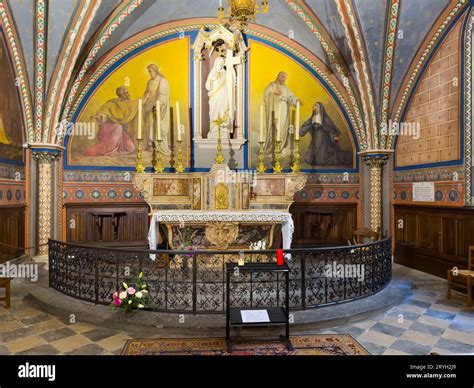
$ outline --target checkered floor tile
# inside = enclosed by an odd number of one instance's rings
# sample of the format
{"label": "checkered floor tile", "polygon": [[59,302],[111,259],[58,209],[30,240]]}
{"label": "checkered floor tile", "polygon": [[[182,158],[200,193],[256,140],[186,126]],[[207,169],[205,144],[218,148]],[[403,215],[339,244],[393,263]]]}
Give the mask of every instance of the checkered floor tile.
{"label": "checkered floor tile", "polygon": [[[304,333],[348,333],[360,342],[372,355],[425,355],[435,352],[442,354],[474,353],[474,308],[464,308],[466,297],[455,292],[451,300],[446,300],[446,281],[408,268],[394,265],[394,278],[410,281],[413,285],[413,290],[402,303],[381,314],[349,325],[327,328],[323,330],[311,330]],[[43,355],[67,354],[72,355],[119,355],[127,339],[138,338],[136,334],[117,331],[80,322],[70,324],[30,306],[23,302],[25,291],[15,293],[15,286],[13,292],[12,308],[8,310],[0,307],[0,354]]]}

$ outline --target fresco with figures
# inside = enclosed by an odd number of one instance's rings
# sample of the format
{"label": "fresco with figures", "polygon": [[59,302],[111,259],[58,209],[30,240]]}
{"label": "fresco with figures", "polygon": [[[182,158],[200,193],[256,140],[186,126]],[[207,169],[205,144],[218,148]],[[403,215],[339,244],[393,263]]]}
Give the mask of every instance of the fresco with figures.
{"label": "fresco with figures", "polygon": [[[206,160],[205,164],[197,167],[210,167],[214,159],[212,149],[216,147],[216,140],[220,135],[225,147],[230,146],[234,155],[243,160],[244,148],[248,149],[248,168],[257,168],[259,153],[259,139],[264,141],[265,162],[268,168],[273,164],[276,140],[281,140],[283,168],[289,168],[293,162],[295,135],[300,137],[301,167],[306,170],[350,169],[355,167],[355,147],[349,125],[336,102],[321,82],[305,67],[283,51],[249,37],[249,50],[242,44],[230,51],[224,40],[229,38],[226,30],[219,28],[209,34],[216,34],[215,41],[204,42],[200,64],[196,59],[196,35],[188,35],[183,39],[166,40],[134,56],[112,72],[93,92],[78,115],[68,147],[68,165],[98,167],[105,166],[134,167],[136,158],[139,99],[142,99],[143,147],[143,159],[147,167],[152,165],[154,141],[157,132],[156,107],[159,100],[162,141],[160,147],[163,166],[173,166],[176,159],[177,122],[176,113],[176,101],[180,101],[180,116],[185,132],[183,145],[190,155],[192,145],[195,159]],[[201,108],[201,115],[193,116],[195,133],[191,136],[189,108],[196,109]],[[297,103],[300,107],[300,126],[295,132]],[[194,76],[195,86],[190,83],[190,74],[196,74],[196,66],[200,66],[200,77]],[[239,90],[245,90],[242,98],[246,103],[240,103]],[[216,120],[222,118],[219,136]],[[245,115],[242,107],[246,104],[249,108]],[[237,86],[244,82],[248,86],[243,89]],[[194,92],[194,107],[189,103]],[[188,157],[184,165],[189,166],[191,162]],[[196,133],[198,120],[201,124]]]}
{"label": "fresco with figures", "polygon": [[[265,158],[267,167],[271,164],[278,132],[274,123],[279,122],[282,153],[282,164],[286,167],[290,165],[294,149],[296,110],[297,103],[300,103],[300,126],[299,130],[301,163],[304,169],[319,169],[352,168],[355,162],[353,149],[355,149],[349,127],[336,103],[329,93],[311,73],[293,59],[269,46],[260,42],[250,41],[249,77],[250,91],[249,102],[250,120],[249,118],[251,151],[249,155],[251,167],[258,165],[259,147],[259,139],[265,141]],[[263,133],[261,133],[260,114],[262,108],[263,114]]]}
{"label": "fresco with figures", "polygon": [[[189,129],[189,40],[185,38],[167,41],[153,47],[132,58],[113,71],[111,75],[101,83],[78,115],[69,144],[68,164],[80,166],[122,166],[131,167],[135,165],[137,151],[138,119],[139,100],[142,99],[142,118],[143,158],[147,165],[151,165],[153,154],[153,140],[157,137],[156,102],[160,101],[161,132],[162,136],[161,151],[164,163],[171,164],[173,156],[172,150],[178,136],[173,124],[176,120],[176,102],[180,102],[180,119],[185,128]],[[189,146],[189,140],[183,133],[183,145],[186,150]]]}
{"label": "fresco with figures", "polygon": [[0,36],[0,78],[2,86],[0,89],[0,158],[4,161],[23,161],[23,135],[22,137],[23,129],[20,108],[20,103],[17,90],[15,83],[15,77],[10,62],[4,40]]}

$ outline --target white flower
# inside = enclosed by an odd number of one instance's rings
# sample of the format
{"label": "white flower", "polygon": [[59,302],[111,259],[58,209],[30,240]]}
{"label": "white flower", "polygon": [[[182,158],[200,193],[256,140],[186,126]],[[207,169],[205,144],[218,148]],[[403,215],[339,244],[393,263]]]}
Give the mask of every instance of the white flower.
{"label": "white flower", "polygon": [[142,290],[141,292],[142,294],[146,294],[149,292],[146,290]]}
{"label": "white flower", "polygon": [[127,293],[124,291],[119,294],[119,298],[122,300],[126,298],[127,297]]}
{"label": "white flower", "polygon": [[132,300],[129,300],[128,304],[132,304]]}
{"label": "white flower", "polygon": [[135,295],[136,297],[140,299],[141,297],[142,299],[143,294],[142,296],[142,292],[137,292]]}
{"label": "white flower", "polygon": [[140,304],[137,306],[139,309],[144,308],[144,305]]}

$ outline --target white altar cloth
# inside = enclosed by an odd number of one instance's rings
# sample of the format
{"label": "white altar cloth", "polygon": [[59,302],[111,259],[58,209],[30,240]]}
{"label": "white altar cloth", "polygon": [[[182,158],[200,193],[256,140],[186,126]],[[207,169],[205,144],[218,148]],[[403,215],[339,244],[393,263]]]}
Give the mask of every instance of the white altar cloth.
{"label": "white altar cloth", "polygon": [[151,250],[155,250],[157,246],[157,231],[159,222],[176,222],[180,223],[195,222],[279,222],[282,224],[282,237],[283,249],[290,249],[294,230],[294,225],[292,216],[289,212],[269,211],[253,211],[199,211],[165,210],[153,214],[148,235],[149,245]]}

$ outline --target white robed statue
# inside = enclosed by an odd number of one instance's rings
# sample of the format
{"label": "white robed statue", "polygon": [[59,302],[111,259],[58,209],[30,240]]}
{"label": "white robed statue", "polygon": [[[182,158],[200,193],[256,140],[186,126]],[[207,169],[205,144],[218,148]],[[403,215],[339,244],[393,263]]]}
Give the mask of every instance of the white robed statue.
{"label": "white robed statue", "polygon": [[212,69],[210,72],[205,85],[208,92],[209,100],[210,131],[207,137],[209,139],[217,139],[218,135],[218,126],[214,123],[219,117],[225,121],[221,126],[221,140],[228,140],[233,130],[234,114],[234,88],[236,77],[234,68],[231,65],[226,71],[225,67],[226,61],[223,57],[218,57],[215,61]]}
{"label": "white robed statue", "polygon": [[275,125],[279,124],[282,155],[284,157],[289,156],[291,152],[291,138],[289,131],[291,116],[291,107],[296,107],[297,101],[301,101],[293,93],[286,84],[288,77],[287,73],[282,71],[278,75],[275,81],[270,83],[264,91],[264,103],[266,111],[266,132],[265,155],[273,158],[275,147],[277,129]]}

